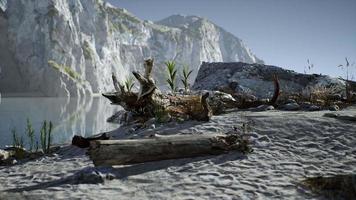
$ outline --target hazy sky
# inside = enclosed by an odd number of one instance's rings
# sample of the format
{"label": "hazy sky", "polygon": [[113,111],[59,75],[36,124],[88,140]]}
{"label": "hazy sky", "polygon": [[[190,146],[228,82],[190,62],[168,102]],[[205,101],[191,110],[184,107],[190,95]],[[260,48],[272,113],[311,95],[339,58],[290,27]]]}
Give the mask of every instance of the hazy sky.
{"label": "hazy sky", "polygon": [[159,20],[174,14],[195,15],[205,17],[242,39],[253,52],[259,57],[264,60],[266,64],[275,65],[295,70],[299,72],[303,72],[309,58],[314,65],[313,73],[323,73],[338,76],[343,73],[335,66],[345,63],[345,57],[348,57],[352,64],[356,59],[356,0],[107,0],[114,5],[126,9],[140,18],[155,21]]}

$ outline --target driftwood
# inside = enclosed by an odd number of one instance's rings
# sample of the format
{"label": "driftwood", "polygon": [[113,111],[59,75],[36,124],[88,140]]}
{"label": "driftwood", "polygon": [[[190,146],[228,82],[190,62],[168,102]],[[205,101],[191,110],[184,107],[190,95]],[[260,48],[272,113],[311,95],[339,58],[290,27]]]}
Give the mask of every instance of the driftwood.
{"label": "driftwood", "polygon": [[86,138],[81,136],[75,135],[72,139],[72,145],[76,146],[80,148],[86,148],[90,146],[90,141],[99,140],[108,140],[110,138],[106,133],[100,134],[102,135]]}
{"label": "driftwood", "polygon": [[225,153],[232,150],[236,150],[245,153],[252,152],[248,144],[248,140],[237,134],[230,135],[184,135],[162,136],[145,139],[115,140],[103,140],[91,141],[88,154],[96,166],[107,166],[129,164],[139,163],[151,161],[192,157],[207,155],[213,155]]}
{"label": "driftwood", "polygon": [[133,112],[139,116],[149,118],[156,117],[157,113],[166,113],[173,117],[187,117],[202,121],[208,121],[212,115],[212,111],[206,99],[207,99],[209,94],[201,95],[203,96],[195,95],[176,96],[163,94],[156,86],[152,77],[153,59],[147,59],[144,64],[145,71],[144,76],[137,72],[133,72],[134,77],[136,78],[140,85],[140,92],[136,93],[128,90],[119,82],[114,74],[112,76],[113,82],[116,92],[112,93],[104,93],[103,96],[109,99],[114,104],[120,105],[127,111]]}

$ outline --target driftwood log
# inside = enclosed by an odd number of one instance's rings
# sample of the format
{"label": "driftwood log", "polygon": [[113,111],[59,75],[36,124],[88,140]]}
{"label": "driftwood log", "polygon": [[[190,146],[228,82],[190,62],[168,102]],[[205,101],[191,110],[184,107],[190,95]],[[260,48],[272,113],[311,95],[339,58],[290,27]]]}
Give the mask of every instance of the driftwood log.
{"label": "driftwood log", "polygon": [[207,135],[184,135],[162,136],[145,139],[113,140],[100,140],[92,141],[88,152],[90,157],[96,166],[107,166],[129,164],[139,163],[151,161],[192,157],[207,155],[213,155],[225,153],[232,150],[236,150],[245,153],[252,152],[248,145],[248,141],[241,136],[237,135]]}
{"label": "driftwood log", "polygon": [[201,95],[187,95],[183,96],[167,95],[162,93],[155,84],[154,80],[152,77],[153,59],[149,59],[144,62],[145,73],[142,75],[138,72],[133,72],[134,77],[136,78],[140,85],[140,90],[138,93],[127,90],[123,84],[119,83],[115,75],[113,73],[112,78],[116,92],[112,93],[104,93],[103,96],[109,99],[114,104],[120,105],[127,111],[133,112],[139,116],[148,118],[155,117],[158,111],[160,113],[166,113],[173,117],[189,117],[187,118],[203,121],[208,121],[212,115],[212,111],[206,99],[208,98],[209,94]]}
{"label": "driftwood log", "polygon": [[99,140],[108,140],[111,138],[105,133],[102,134],[98,136],[95,136],[86,138],[81,136],[75,135],[72,139],[72,145],[81,148],[86,148],[90,146],[90,141]]}

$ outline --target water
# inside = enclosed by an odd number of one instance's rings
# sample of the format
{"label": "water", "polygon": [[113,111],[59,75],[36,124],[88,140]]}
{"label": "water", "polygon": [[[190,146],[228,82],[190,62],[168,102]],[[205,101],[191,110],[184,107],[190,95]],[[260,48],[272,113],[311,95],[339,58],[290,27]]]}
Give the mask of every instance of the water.
{"label": "water", "polygon": [[108,100],[103,97],[96,97],[83,99],[51,98],[0,98],[0,148],[12,144],[12,137],[11,130],[15,128],[18,135],[23,137],[25,144],[29,144],[25,134],[26,127],[26,119],[29,118],[32,123],[35,133],[38,139],[40,129],[44,120],[52,121],[54,127],[52,137],[53,143],[58,144],[68,143],[74,135],[88,136],[111,130],[118,128],[119,125],[113,124],[106,122],[107,118],[122,108],[118,106],[111,105]]}

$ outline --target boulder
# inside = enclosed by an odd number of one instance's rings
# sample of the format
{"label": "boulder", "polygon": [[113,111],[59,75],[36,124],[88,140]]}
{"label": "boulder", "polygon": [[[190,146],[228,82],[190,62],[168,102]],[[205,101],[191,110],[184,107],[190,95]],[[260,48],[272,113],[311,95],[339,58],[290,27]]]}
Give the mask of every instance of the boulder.
{"label": "boulder", "polygon": [[233,91],[240,94],[249,94],[261,99],[262,98],[270,98],[274,91],[273,76],[277,74],[280,84],[280,89],[283,94],[292,94],[301,93],[305,88],[322,87],[331,87],[335,88],[335,98],[345,95],[345,80],[334,78],[328,76],[315,74],[302,74],[289,70],[274,66],[261,64],[251,64],[240,62],[210,62],[212,63],[203,62],[201,66],[192,89],[199,90],[214,90]]}

